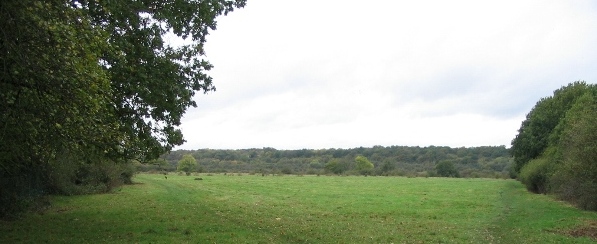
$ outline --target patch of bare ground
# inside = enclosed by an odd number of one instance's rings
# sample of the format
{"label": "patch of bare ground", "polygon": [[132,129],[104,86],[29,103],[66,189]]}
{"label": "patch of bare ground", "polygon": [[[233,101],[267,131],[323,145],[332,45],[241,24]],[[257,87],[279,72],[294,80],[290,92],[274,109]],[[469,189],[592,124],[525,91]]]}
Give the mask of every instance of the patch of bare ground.
{"label": "patch of bare ground", "polygon": [[573,229],[567,230],[562,231],[562,233],[575,237],[586,237],[590,238],[594,240],[597,240],[597,221],[593,220],[589,221],[586,221],[585,224]]}

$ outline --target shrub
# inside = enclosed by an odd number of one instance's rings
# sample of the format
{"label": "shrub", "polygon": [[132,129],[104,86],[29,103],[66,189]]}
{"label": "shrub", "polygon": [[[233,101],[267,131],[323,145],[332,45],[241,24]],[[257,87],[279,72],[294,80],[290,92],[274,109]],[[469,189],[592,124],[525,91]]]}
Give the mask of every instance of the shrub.
{"label": "shrub", "polygon": [[50,177],[50,191],[53,193],[67,195],[74,195],[98,193],[103,193],[108,192],[117,187],[123,184],[132,184],[132,178],[135,173],[135,166],[131,163],[117,163],[110,161],[100,161],[89,163],[84,163],[79,161],[74,158],[69,158],[72,160],[67,160],[61,159],[51,164]]}
{"label": "shrub", "polygon": [[134,164],[124,164],[121,166],[121,170],[120,179],[121,180],[123,184],[133,184],[132,179],[137,172],[136,167]]}
{"label": "shrub", "polygon": [[181,160],[178,161],[177,170],[183,172],[185,172],[187,176],[196,169],[197,165],[197,160],[191,155],[193,154],[187,154],[183,156]]}
{"label": "shrub", "polygon": [[437,175],[443,177],[456,177],[456,178],[460,177],[459,173],[456,169],[453,162],[449,161],[440,161],[435,167]]}
{"label": "shrub", "polygon": [[518,176],[520,181],[524,184],[529,191],[536,193],[547,193],[549,189],[549,179],[553,171],[552,163],[549,158],[541,157],[532,160],[523,167],[520,172]]}
{"label": "shrub", "polygon": [[11,172],[0,171],[0,207],[0,217],[10,217],[15,213],[21,212],[27,209],[47,205],[46,194],[76,195],[109,192],[114,188],[123,184],[130,184],[137,168],[132,162],[124,163],[117,163],[113,161],[96,159],[85,161],[80,155],[67,152],[63,152],[47,163],[33,164]]}
{"label": "shrub", "polygon": [[292,170],[290,168],[286,167],[284,167],[281,171],[282,174],[292,174]]}
{"label": "shrub", "polygon": [[0,170],[0,219],[13,219],[19,217],[22,212],[41,203],[47,203],[47,199],[43,196],[46,194],[45,185],[47,178],[47,174],[43,168],[39,167],[31,167],[27,168],[22,168],[17,171],[8,172]]}
{"label": "shrub", "polygon": [[580,208],[587,210],[597,210],[597,184],[594,172],[589,172],[578,163],[565,163],[556,171],[551,180],[551,186],[554,192],[559,199],[570,202]]}
{"label": "shrub", "polygon": [[364,175],[368,175],[372,174],[374,167],[373,163],[372,163],[365,157],[360,155],[355,158],[356,170],[360,174]]}

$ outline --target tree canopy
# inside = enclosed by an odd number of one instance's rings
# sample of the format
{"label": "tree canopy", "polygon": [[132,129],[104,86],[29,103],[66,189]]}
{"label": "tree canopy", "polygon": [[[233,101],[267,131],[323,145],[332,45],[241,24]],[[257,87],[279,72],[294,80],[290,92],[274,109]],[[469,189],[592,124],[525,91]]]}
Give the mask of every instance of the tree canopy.
{"label": "tree canopy", "polygon": [[184,172],[188,174],[191,172],[195,171],[197,165],[197,161],[193,156],[192,154],[187,154],[183,156],[181,160],[178,161],[177,170],[180,171]]}
{"label": "tree canopy", "polygon": [[390,146],[386,147],[377,146],[368,148],[362,147],[347,149],[319,149],[279,150],[272,148],[225,150],[208,149],[190,150],[176,150],[161,156],[169,164],[163,168],[153,165],[143,165],[139,170],[154,172],[175,171],[179,160],[186,154],[191,154],[197,159],[200,166],[199,170],[210,173],[221,173],[226,172],[241,173],[278,174],[288,172],[295,174],[320,174],[360,175],[364,174],[357,167],[356,157],[360,156],[365,157],[375,167],[365,172],[370,175],[397,176],[436,176],[436,163],[447,160],[453,163],[455,169],[461,177],[470,177],[509,178],[512,161],[509,151],[505,146],[492,146],[468,148],[456,148],[432,146],[427,147]]}
{"label": "tree canopy", "polygon": [[[2,0],[0,7],[0,110],[0,176],[30,175],[30,169],[46,168],[48,162],[55,160],[61,155],[68,154],[84,162],[103,160],[119,162],[135,159],[146,162],[183,143],[184,139],[178,127],[186,110],[197,105],[192,99],[196,92],[215,91],[212,80],[206,73],[213,66],[202,58],[204,51],[203,46],[209,31],[216,29],[216,18],[245,5],[246,0],[153,0],[131,1],[63,0]],[[184,44],[174,45],[165,42],[164,37],[168,32],[186,40]]]}
{"label": "tree canopy", "polygon": [[371,174],[374,167],[373,163],[372,163],[365,157],[361,155],[360,155],[355,158],[356,168],[356,170],[360,172],[361,174],[366,175]]}
{"label": "tree canopy", "polygon": [[597,124],[597,87],[583,82],[574,82],[555,91],[553,96],[542,98],[527,116],[520,129],[519,133],[513,141],[511,150],[515,159],[515,168],[519,173],[518,177],[527,187],[531,191],[541,193],[553,193],[561,199],[569,201],[585,209],[597,210],[597,143]]}
{"label": "tree canopy", "polygon": [[577,81],[554,91],[553,96],[546,97],[537,102],[533,109],[528,113],[519,130],[517,136],[513,139],[511,151],[515,159],[514,169],[519,173],[521,168],[531,160],[540,156],[549,145],[549,141],[551,136],[552,143],[559,136],[559,132],[552,133],[570,108],[574,105],[575,101],[587,91],[588,86],[585,82]]}
{"label": "tree canopy", "polygon": [[442,177],[459,177],[459,174],[454,165],[451,161],[449,161],[445,160],[440,162],[435,166],[436,172],[437,174]]}

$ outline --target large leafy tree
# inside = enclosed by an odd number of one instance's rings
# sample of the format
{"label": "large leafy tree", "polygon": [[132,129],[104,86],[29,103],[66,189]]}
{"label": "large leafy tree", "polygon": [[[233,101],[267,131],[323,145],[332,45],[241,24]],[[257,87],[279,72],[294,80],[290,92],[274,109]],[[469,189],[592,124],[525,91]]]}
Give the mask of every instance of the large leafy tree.
{"label": "large leafy tree", "polygon": [[554,193],[560,198],[574,203],[578,206],[585,209],[597,210],[597,123],[597,90],[592,88],[592,91],[586,93],[578,99],[574,106],[570,109],[562,123],[558,126],[562,131],[559,140],[555,146],[558,151],[558,156],[554,159],[559,161],[554,173],[550,180],[550,185],[553,189]]}
{"label": "large leafy tree", "polygon": [[103,31],[90,25],[89,19],[82,16],[79,9],[66,8],[55,1],[9,1],[0,2],[1,19],[0,50],[1,75],[0,80],[0,98],[2,111],[0,119],[0,165],[4,171],[11,171],[35,162],[48,160],[56,155],[62,149],[75,149],[100,142],[114,136],[109,132],[115,122],[109,112],[111,100],[109,75],[98,63],[101,50],[105,50],[107,45]]}
{"label": "large leafy tree", "polygon": [[587,91],[588,85],[583,81],[579,81],[570,84],[559,89],[554,92],[553,96],[542,98],[527,115],[520,128],[517,135],[512,142],[511,152],[515,159],[514,170],[518,173],[531,160],[539,157],[546,149],[550,145],[550,141],[556,141],[559,135],[559,131],[552,133],[556,127],[564,117],[566,113],[573,105],[578,98]]}
{"label": "large leafy tree", "polygon": [[[212,67],[210,63],[200,58],[204,53],[203,44],[210,29],[215,29],[216,23],[215,18],[221,14],[226,14],[235,7],[243,6],[246,0],[205,0],[199,1],[185,0],[155,0],[147,1],[74,1],[74,5],[88,12],[95,26],[101,26],[108,35],[109,48],[101,60],[111,79],[113,109],[119,124],[119,133],[124,136],[120,148],[124,149],[125,155],[154,158],[172,147],[183,143],[182,135],[177,128],[183,115],[187,108],[197,106],[192,98],[196,91],[208,92],[214,90],[211,78],[204,73]],[[188,44],[175,47],[165,44],[162,38],[167,32],[172,32],[178,36],[193,41]]]}
{"label": "large leafy tree", "polygon": [[[143,160],[156,157],[165,151],[184,142],[178,126],[186,108],[197,106],[192,98],[196,91],[208,92],[214,90],[211,78],[204,72],[212,67],[210,63],[202,59],[203,45],[209,30],[216,27],[215,18],[245,4],[245,0],[209,0],[195,1],[187,0],[106,1],[82,0],[6,0],[1,2],[0,37],[0,95],[3,111],[0,122],[1,164],[4,169],[15,163],[14,158],[26,159],[33,156],[51,157],[55,150],[66,148],[97,148],[111,158],[138,158]],[[188,40],[184,45],[171,46],[163,41],[163,36],[170,32]]]}
{"label": "large leafy tree", "polygon": [[[188,108],[197,106],[193,99],[196,92],[207,92],[215,90],[211,78],[205,73],[213,66],[202,58],[203,46],[209,31],[216,28],[216,17],[243,6],[246,0],[37,0],[2,0],[0,6],[0,103],[0,178],[6,179],[32,175],[32,168],[42,176],[49,163],[66,154],[85,162],[104,160],[119,162],[135,159],[147,161],[184,142],[179,126],[183,115]],[[164,35],[171,33],[186,41],[174,46],[164,42]],[[10,180],[5,180],[0,188],[6,190]],[[13,185],[20,189],[24,185]]]}
{"label": "large leafy tree", "polygon": [[597,126],[594,122],[597,118],[597,87],[583,82],[575,82],[554,92],[553,97],[544,98],[535,106],[525,121],[512,145],[512,149],[520,179],[531,191],[539,193],[553,193],[560,198],[571,202],[584,209],[597,209],[597,168],[595,163],[597,159]]}

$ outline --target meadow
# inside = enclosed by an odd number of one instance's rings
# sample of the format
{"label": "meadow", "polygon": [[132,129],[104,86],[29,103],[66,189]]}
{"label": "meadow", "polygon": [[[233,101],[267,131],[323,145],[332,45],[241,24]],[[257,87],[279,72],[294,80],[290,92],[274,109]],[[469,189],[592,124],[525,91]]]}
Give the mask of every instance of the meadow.
{"label": "meadow", "polygon": [[380,177],[348,176],[275,176],[224,174],[192,176],[141,174],[134,178],[136,184],[123,187],[109,194],[77,196],[51,196],[51,206],[42,211],[29,213],[17,220],[0,222],[0,243],[593,243],[597,240],[587,236],[597,232],[597,213],[580,210],[547,196],[528,193],[520,183],[514,180],[486,179]]}

